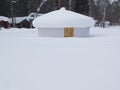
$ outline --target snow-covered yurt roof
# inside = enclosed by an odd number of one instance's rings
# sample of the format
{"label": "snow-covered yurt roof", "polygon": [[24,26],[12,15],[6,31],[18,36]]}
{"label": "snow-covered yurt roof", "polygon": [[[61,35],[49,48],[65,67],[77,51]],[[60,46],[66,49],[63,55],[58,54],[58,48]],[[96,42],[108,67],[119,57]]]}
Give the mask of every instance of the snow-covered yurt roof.
{"label": "snow-covered yurt roof", "polygon": [[33,12],[29,14],[28,17],[34,17],[35,18],[44,14],[40,13]]}
{"label": "snow-covered yurt roof", "polygon": [[95,23],[95,21],[90,17],[80,14],[76,13],[72,11],[66,10],[65,8],[61,8],[60,10],[53,11],[51,12],[38,17],[33,21],[33,26],[37,28],[44,27],[53,27],[51,28],[56,27],[81,27],[79,28],[86,27],[90,27],[94,25]]}
{"label": "snow-covered yurt roof", "polygon": [[0,21],[8,21],[9,22],[10,21],[9,18],[2,16],[0,16]]}

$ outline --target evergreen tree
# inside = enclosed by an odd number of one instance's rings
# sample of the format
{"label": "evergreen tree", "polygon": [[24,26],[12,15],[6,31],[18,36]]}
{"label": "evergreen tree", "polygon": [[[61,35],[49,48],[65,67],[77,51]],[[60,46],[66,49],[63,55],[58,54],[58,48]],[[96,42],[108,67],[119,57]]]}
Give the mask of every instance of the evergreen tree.
{"label": "evergreen tree", "polygon": [[106,21],[109,21],[111,25],[115,25],[120,24],[120,2],[119,4],[120,0],[116,0],[118,1],[114,1],[110,3],[109,4],[106,11]]}
{"label": "evergreen tree", "polygon": [[0,14],[1,16],[5,16],[10,17],[10,3],[6,0],[0,0]]}
{"label": "evergreen tree", "polygon": [[[112,23],[110,24],[120,23],[120,0],[114,0],[113,3],[109,1],[112,1],[110,0],[0,0],[0,15],[9,17],[20,16],[26,16],[30,14],[32,12],[37,12],[37,11],[41,13],[47,13],[51,11],[61,9],[59,8],[64,7],[69,10],[75,11],[75,12],[91,16],[92,17],[100,22],[103,21],[109,21]],[[16,3],[12,3],[12,1],[16,1]]]}
{"label": "evergreen tree", "polygon": [[36,10],[42,0],[27,0],[28,13],[30,14],[32,12],[36,12],[38,10]]}
{"label": "evergreen tree", "polygon": [[75,11],[82,14],[88,15],[89,11],[89,5],[88,0],[75,0]]}
{"label": "evergreen tree", "polygon": [[16,16],[27,16],[29,14],[28,11],[28,7],[27,0],[17,0],[15,7]]}

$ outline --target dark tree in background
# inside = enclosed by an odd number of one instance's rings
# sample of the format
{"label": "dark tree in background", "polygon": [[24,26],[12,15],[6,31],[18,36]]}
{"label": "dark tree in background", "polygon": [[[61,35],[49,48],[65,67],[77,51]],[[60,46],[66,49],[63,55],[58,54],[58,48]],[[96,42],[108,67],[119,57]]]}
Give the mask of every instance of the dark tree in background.
{"label": "dark tree in background", "polygon": [[10,17],[10,4],[8,0],[0,0],[0,14],[1,16],[5,16]]}
{"label": "dark tree in background", "polygon": [[[14,12],[16,16],[25,16],[31,13],[32,12],[36,12],[37,10],[37,8],[43,0],[0,0],[0,15],[6,16],[10,17],[11,15],[11,3],[12,1],[16,1],[16,2],[13,7],[14,8]],[[66,7],[64,8],[68,9],[70,8],[69,6],[69,2],[70,0],[47,0],[46,4],[45,2],[44,4],[41,8],[41,12],[40,10],[41,13],[46,13],[51,11],[56,10],[62,7]],[[71,0],[71,9],[73,11],[77,11],[75,12],[81,13],[87,15],[88,15],[88,9],[89,11],[88,7],[89,8],[88,4],[88,0]]]}
{"label": "dark tree in background", "polygon": [[[74,11],[74,9],[75,1],[73,0],[71,0],[71,8],[69,4],[70,0],[46,0],[48,1],[44,2],[44,5],[42,1],[40,5],[39,4],[40,11],[38,12],[43,13],[47,13],[51,11],[61,9],[59,8],[64,7],[68,10],[70,10],[70,9]],[[42,8],[41,6],[42,3]]]}
{"label": "dark tree in background", "polygon": [[88,15],[89,11],[89,4],[88,0],[75,0],[75,9],[74,7],[75,11],[76,12],[83,14]]}
{"label": "dark tree in background", "polygon": [[[110,21],[111,25],[120,23],[120,0],[114,0],[112,1],[114,2],[110,3],[111,0],[0,0],[0,15],[3,16],[12,17],[12,16],[14,17],[27,16],[32,12],[42,13],[46,13],[51,12],[51,11],[61,9],[59,8],[64,7],[68,10],[71,10],[76,12],[79,13],[93,17],[94,19],[100,21],[98,22],[105,21]],[[12,3],[10,2],[14,1],[17,3]],[[107,3],[106,4],[106,5],[103,4]],[[45,3],[42,3],[43,2]]]}
{"label": "dark tree in background", "polygon": [[28,7],[27,0],[17,0],[15,7],[16,8],[15,13],[16,11],[16,16],[27,16],[28,14]]}
{"label": "dark tree in background", "polygon": [[32,12],[36,12],[37,8],[41,2],[43,0],[26,0],[27,2],[28,13],[30,14]]}
{"label": "dark tree in background", "polygon": [[115,25],[113,24],[117,25],[115,24],[120,23],[120,1],[119,3],[120,0],[119,1],[115,1],[111,4],[109,4],[109,6],[107,8],[106,17],[106,21],[110,21],[112,26],[113,25]]}

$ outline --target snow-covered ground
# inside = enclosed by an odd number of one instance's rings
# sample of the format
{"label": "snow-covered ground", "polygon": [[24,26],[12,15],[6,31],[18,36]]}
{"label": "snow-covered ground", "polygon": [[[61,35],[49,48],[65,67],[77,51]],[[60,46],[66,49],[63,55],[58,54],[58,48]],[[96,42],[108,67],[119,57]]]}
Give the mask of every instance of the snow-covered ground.
{"label": "snow-covered ground", "polygon": [[4,29],[0,30],[0,90],[120,90],[120,27],[115,26],[117,27],[110,27],[105,29],[99,28],[91,28],[90,32],[91,34],[92,35],[88,38],[50,38],[46,38],[38,37],[38,33],[36,29]]}

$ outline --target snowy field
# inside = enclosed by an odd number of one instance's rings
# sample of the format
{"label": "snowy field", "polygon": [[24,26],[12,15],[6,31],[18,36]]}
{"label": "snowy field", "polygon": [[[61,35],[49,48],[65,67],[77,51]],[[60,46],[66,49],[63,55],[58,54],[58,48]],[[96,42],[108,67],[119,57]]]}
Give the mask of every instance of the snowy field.
{"label": "snowy field", "polygon": [[91,28],[90,32],[91,36],[88,38],[44,38],[38,37],[38,31],[35,29],[4,29],[0,30],[0,90],[120,90],[120,27],[116,26],[117,27],[110,27],[105,29],[99,28]]}

